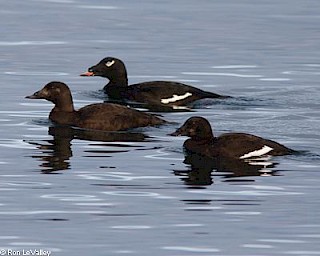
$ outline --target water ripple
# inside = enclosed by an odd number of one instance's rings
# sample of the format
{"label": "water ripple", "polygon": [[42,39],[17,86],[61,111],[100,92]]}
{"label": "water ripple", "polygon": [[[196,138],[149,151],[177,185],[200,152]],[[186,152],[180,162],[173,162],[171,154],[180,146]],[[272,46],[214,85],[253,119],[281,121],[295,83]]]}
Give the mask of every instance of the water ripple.
{"label": "water ripple", "polygon": [[205,226],[205,224],[195,223],[196,224],[190,223],[191,224],[187,223],[185,224],[174,224],[171,226],[178,227],[200,227]]}
{"label": "water ripple", "polygon": [[[65,4],[74,3],[76,2],[72,0],[45,0],[46,2],[57,3],[62,4],[67,3]],[[36,0],[39,1],[43,2],[43,0]]]}
{"label": "water ripple", "polygon": [[311,63],[309,64],[305,64],[302,66],[311,67],[320,67],[320,64],[317,64]]}
{"label": "water ripple", "polygon": [[31,149],[35,148],[33,146],[26,143],[22,140],[18,139],[0,139],[0,147],[14,148],[25,149]]}
{"label": "water ripple", "polygon": [[200,207],[188,207],[184,208],[184,210],[189,211],[209,211],[223,209],[223,207],[217,206],[202,206]]}
{"label": "water ripple", "polygon": [[256,68],[259,66],[255,65],[222,65],[220,66],[212,66],[212,68],[217,69],[236,69],[251,68]]}
{"label": "water ripple", "polygon": [[41,72],[27,71],[29,72],[23,71],[8,71],[3,73],[7,75],[22,76],[66,76],[70,74],[63,72],[52,72],[44,71],[46,72]]}
{"label": "water ripple", "polygon": [[115,10],[120,8],[116,6],[97,5],[81,5],[76,7],[79,7],[77,8],[87,9],[102,10]]}
{"label": "water ripple", "polygon": [[151,229],[152,228],[151,226],[143,225],[121,225],[117,226],[111,226],[112,229],[118,229],[133,230],[147,229]]}
{"label": "water ripple", "polygon": [[284,81],[289,81],[293,79],[287,78],[261,78],[258,80],[263,81],[277,81],[275,82]]}
{"label": "water ripple", "polygon": [[182,72],[183,75],[192,75],[209,76],[227,76],[232,77],[249,78],[260,78],[264,76],[260,75],[253,75],[247,74],[229,73],[225,73],[207,72]]}
{"label": "water ripple", "polygon": [[21,237],[17,236],[0,236],[0,240],[5,240],[18,239]]}
{"label": "water ripple", "polygon": [[196,247],[186,246],[165,246],[161,248],[167,250],[181,251],[188,252],[203,253],[207,253],[220,252],[220,250],[216,248],[208,247],[202,247],[194,246]]}
{"label": "water ripple", "polygon": [[262,185],[243,185],[240,187],[247,187],[256,189],[265,190],[282,190],[283,192],[284,188],[276,186]]}
{"label": "water ripple", "polygon": [[67,44],[67,42],[63,41],[11,41],[13,42],[5,41],[0,41],[0,46],[22,46],[37,45],[35,46],[44,45],[58,45]]}
{"label": "water ripple", "polygon": [[273,191],[262,191],[264,190],[258,191],[251,190],[235,191],[206,191],[190,190],[189,193],[207,194],[210,195],[227,195],[250,196],[271,196],[290,195],[301,195],[306,193],[299,192]]}
{"label": "water ripple", "polygon": [[284,73],[282,74],[295,75],[320,75],[320,72],[304,71],[285,71],[281,73]]}
{"label": "water ripple", "polygon": [[260,249],[267,249],[274,248],[274,246],[262,244],[244,244],[241,246],[245,248]]}
{"label": "water ripple", "polygon": [[109,206],[113,206],[116,204],[112,203],[107,203],[101,202],[97,203],[93,202],[95,203],[88,202],[90,203],[74,203],[74,205],[83,206],[103,206],[101,207]]}
{"label": "water ripple", "polygon": [[258,239],[257,241],[261,242],[274,243],[291,243],[289,244],[293,243],[291,244],[300,243],[306,243],[306,242],[301,240],[297,240],[281,239]]}
{"label": "water ripple", "polygon": [[95,196],[91,195],[87,195],[71,194],[45,194],[47,195],[42,195],[41,198],[57,199],[63,201],[100,201],[104,199],[100,199]]}
{"label": "water ripple", "polygon": [[163,76],[157,75],[159,76],[149,75],[130,75],[129,78],[136,78],[151,79],[177,79],[177,77],[175,76],[161,75]]}
{"label": "water ripple", "polygon": [[230,215],[243,215],[247,216],[252,215],[250,216],[254,215],[258,215],[262,214],[261,212],[245,211],[233,211],[231,212],[225,212],[225,214]]}
{"label": "water ripple", "polygon": [[14,242],[10,243],[10,245],[15,246],[41,246],[42,244],[43,243],[33,242]]}
{"label": "water ripple", "polygon": [[319,238],[320,240],[320,234],[300,234],[302,235],[298,235],[298,237],[307,238],[317,238],[318,239]]}
{"label": "water ripple", "polygon": [[39,182],[21,181],[0,181],[0,186],[6,186],[23,187],[33,187],[31,188],[47,186],[53,185],[51,183],[43,182]]}
{"label": "water ripple", "polygon": [[28,215],[53,214],[104,214],[107,212],[103,211],[76,211],[58,210],[40,210],[28,211],[24,211],[18,210],[20,211],[0,211],[0,215],[20,215],[25,216],[23,215]]}
{"label": "water ripple", "polygon": [[160,149],[156,151],[156,154],[148,155],[143,156],[146,158],[158,159],[169,160],[173,160],[182,161],[185,159],[183,158],[177,158],[165,157],[168,156],[172,155],[172,153],[164,152],[164,149]]}
{"label": "water ripple", "polygon": [[147,192],[129,191],[110,191],[106,192],[100,192],[107,195],[120,196],[137,197],[155,197],[155,198],[160,196],[160,194],[153,192]]}
{"label": "water ripple", "polygon": [[110,173],[92,174],[80,174],[77,176],[84,178],[84,179],[93,180],[113,181],[130,181],[134,180],[153,179],[166,179],[169,177],[163,176],[129,176],[130,174],[119,172],[108,172]]}
{"label": "water ripple", "polygon": [[302,256],[316,255],[320,255],[320,251],[287,251],[283,253],[293,255],[300,255],[298,256],[304,255]]}

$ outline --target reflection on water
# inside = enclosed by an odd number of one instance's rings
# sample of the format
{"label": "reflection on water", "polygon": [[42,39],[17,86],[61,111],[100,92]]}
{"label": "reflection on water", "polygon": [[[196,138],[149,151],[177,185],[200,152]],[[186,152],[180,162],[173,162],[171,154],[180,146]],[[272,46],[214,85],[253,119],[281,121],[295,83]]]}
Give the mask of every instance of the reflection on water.
{"label": "reflection on water", "polygon": [[254,179],[230,179],[236,177],[269,176],[273,176],[277,174],[276,170],[272,170],[277,164],[270,161],[270,158],[261,158],[248,160],[244,161],[236,159],[230,158],[217,158],[213,159],[195,154],[189,154],[185,156],[184,163],[188,165],[188,170],[174,170],[173,172],[175,175],[180,176],[182,181],[187,185],[196,186],[203,186],[210,185],[214,183],[213,176],[220,176],[228,180],[224,181],[233,182],[242,182],[244,181],[253,183]]}
{"label": "reflection on water", "polygon": [[[24,141],[30,144],[36,146],[38,150],[36,154],[31,156],[33,158],[40,159],[40,166],[43,173],[51,173],[57,171],[61,171],[70,169],[70,159],[73,155],[72,150],[72,139],[100,142],[141,142],[147,140],[147,136],[141,133],[125,132],[110,132],[94,131],[78,129],[66,126],[53,126],[49,127],[48,134],[54,137],[50,140],[28,141]],[[88,144],[91,145],[96,149],[87,150],[86,152],[97,153],[101,152],[105,153],[126,152],[129,150],[125,149],[118,151],[102,150],[101,147],[108,146],[108,144],[99,144],[99,150],[97,150],[94,144]],[[124,147],[124,144],[112,144],[113,147]],[[128,147],[131,145],[125,145]]]}
{"label": "reflection on water", "polygon": [[[39,165],[44,173],[49,173],[55,171],[66,170],[70,168],[69,160],[72,155],[71,145],[72,137],[71,133],[67,133],[63,136],[53,136],[53,140],[43,140],[39,142],[27,141],[29,143],[36,146],[40,150],[41,154],[33,155],[32,157],[40,160],[42,164]],[[50,127],[49,129],[49,135],[50,133]]]}

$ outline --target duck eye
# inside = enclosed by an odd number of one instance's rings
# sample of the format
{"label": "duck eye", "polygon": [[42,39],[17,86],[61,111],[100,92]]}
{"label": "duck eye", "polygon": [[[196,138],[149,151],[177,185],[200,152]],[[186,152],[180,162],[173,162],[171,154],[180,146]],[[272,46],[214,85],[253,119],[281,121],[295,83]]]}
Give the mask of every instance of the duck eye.
{"label": "duck eye", "polygon": [[113,59],[112,61],[105,62],[107,63],[105,64],[107,67],[111,67],[115,62]]}

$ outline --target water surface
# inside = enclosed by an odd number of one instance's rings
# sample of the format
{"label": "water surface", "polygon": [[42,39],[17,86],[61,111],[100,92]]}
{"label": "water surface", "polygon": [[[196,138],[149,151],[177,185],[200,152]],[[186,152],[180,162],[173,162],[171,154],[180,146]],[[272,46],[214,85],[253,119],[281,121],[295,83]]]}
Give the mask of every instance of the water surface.
{"label": "water surface", "polygon": [[[319,100],[320,53],[319,42],[320,3],[316,1],[200,1],[146,1],[135,3],[129,1],[85,2],[80,0],[14,1],[3,2],[1,8],[0,72],[2,92],[0,96],[0,220],[1,226],[0,247],[13,250],[49,250],[55,255],[141,255],[320,255],[319,176],[320,135]],[[151,80],[173,80],[188,83],[203,89],[235,97],[227,100],[205,100],[198,104],[195,112],[163,113],[163,118],[177,123],[157,128],[146,128],[115,135],[94,135],[77,130],[53,127],[47,116],[53,104],[43,101],[31,101],[24,98],[54,79],[66,82],[72,90],[76,107],[105,100],[99,90],[108,82],[101,78],[83,78],[78,75],[105,56],[114,56],[126,61],[130,83]],[[192,115],[202,115],[212,123],[215,135],[233,131],[248,132],[278,141],[304,154],[268,159],[263,163],[226,166],[183,158],[182,145],[184,139],[167,136]]]}

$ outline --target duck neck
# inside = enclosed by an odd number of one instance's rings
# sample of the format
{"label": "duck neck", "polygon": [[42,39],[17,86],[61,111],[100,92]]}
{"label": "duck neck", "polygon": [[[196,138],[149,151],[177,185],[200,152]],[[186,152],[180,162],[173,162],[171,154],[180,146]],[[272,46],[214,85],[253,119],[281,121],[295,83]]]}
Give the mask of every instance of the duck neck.
{"label": "duck neck", "polygon": [[126,75],[124,76],[114,77],[110,77],[109,80],[110,80],[108,84],[104,87],[104,91],[108,94],[108,96],[114,99],[122,99],[126,93],[126,92],[128,89],[128,80]]}
{"label": "duck neck", "polygon": [[56,105],[55,106],[53,110],[54,111],[69,112],[73,112],[75,111],[74,108],[72,96],[71,94],[64,94],[60,96],[59,99],[58,99],[52,102]]}
{"label": "duck neck", "polygon": [[110,80],[109,83],[105,86],[108,87],[122,87],[126,88],[128,85],[128,81],[126,78],[125,80],[119,79],[118,78],[114,80]]}
{"label": "duck neck", "polygon": [[212,144],[215,140],[216,138],[212,135],[213,136],[201,137],[193,137],[192,140],[197,142],[199,144]]}
{"label": "duck neck", "polygon": [[126,87],[128,86],[128,80],[127,73],[125,69],[124,69],[110,75],[108,78],[111,81],[106,85],[109,86]]}

